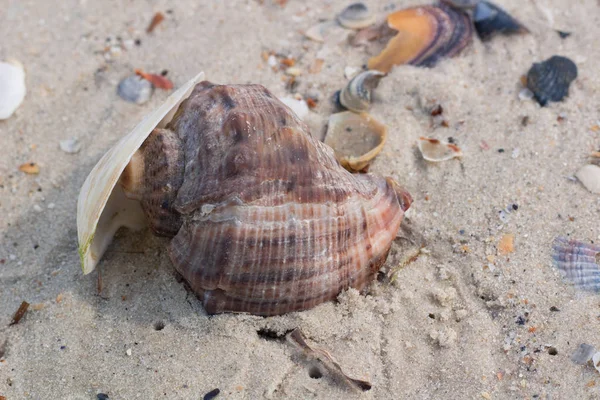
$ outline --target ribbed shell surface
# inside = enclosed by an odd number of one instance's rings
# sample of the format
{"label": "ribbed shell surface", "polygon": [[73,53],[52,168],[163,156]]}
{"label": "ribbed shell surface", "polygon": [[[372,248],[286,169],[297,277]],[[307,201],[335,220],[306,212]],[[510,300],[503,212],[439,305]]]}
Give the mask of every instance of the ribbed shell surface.
{"label": "ribbed shell surface", "polygon": [[352,175],[341,167],[335,158],[332,149],[311,137],[306,126],[284,105],[260,85],[236,85],[218,86],[202,81],[182,104],[168,128],[174,131],[181,140],[184,154],[184,178],[173,205],[182,218],[182,225],[170,243],[169,252],[174,265],[202,300],[208,313],[232,311],[264,315],[275,315],[309,308],[335,298],[341,291],[350,287],[362,289],[372,280],[384,261],[403,217],[403,211],[393,185],[382,177],[374,175]]}

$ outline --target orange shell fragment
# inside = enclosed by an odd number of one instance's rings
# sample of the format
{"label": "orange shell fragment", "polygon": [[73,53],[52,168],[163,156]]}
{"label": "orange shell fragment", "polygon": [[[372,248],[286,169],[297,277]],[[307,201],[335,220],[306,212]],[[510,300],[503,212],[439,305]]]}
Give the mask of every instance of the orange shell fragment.
{"label": "orange shell fragment", "polygon": [[29,162],[23,164],[19,166],[19,170],[27,174],[31,174],[36,175],[34,174],[39,174],[40,170],[39,166],[35,163],[33,162]]}
{"label": "orange shell fragment", "polygon": [[435,30],[437,23],[435,19],[430,13],[424,12],[423,8],[419,7],[398,11],[389,15],[387,21],[390,28],[398,31],[398,34],[390,40],[384,50],[378,55],[370,59],[368,63],[369,69],[373,69],[388,73],[394,65],[399,65],[407,63],[414,59],[433,39],[435,35]]}

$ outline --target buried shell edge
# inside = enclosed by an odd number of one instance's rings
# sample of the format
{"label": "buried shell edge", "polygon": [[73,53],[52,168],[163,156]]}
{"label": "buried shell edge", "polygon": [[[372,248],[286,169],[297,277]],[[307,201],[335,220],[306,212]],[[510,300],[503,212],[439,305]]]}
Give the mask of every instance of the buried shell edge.
{"label": "buried shell edge", "polygon": [[153,130],[158,127],[162,128],[171,120],[178,107],[191,93],[196,84],[205,78],[202,71],[176,91],[159,107],[146,116],[134,129],[111,148],[98,162],[88,176],[81,189],[77,204],[77,223],[80,259],[82,268],[84,274],[90,273],[96,266],[118,228],[124,226],[134,229],[139,229],[145,226],[145,217],[138,202],[126,198],[121,188],[117,184],[123,171],[133,155]]}

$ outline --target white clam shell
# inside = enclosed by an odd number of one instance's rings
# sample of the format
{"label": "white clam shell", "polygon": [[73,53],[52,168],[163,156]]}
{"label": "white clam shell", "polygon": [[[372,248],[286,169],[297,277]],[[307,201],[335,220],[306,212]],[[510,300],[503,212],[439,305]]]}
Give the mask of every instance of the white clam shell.
{"label": "white clam shell", "polygon": [[22,65],[17,61],[9,61],[7,62],[0,62],[0,120],[9,118],[20,105],[24,98],[26,93],[25,78],[25,73]]}
{"label": "white clam shell", "polygon": [[591,192],[596,194],[600,194],[600,167],[592,164],[588,164],[581,168],[576,174],[576,176],[583,185],[587,189]]}
{"label": "white clam shell", "polygon": [[139,229],[145,226],[145,217],[138,201],[132,200],[126,198],[121,187],[117,184],[122,173],[133,155],[156,127],[164,128],[173,117],[178,107],[191,93],[195,85],[204,79],[204,73],[201,72],[171,95],[162,105],[148,115],[128,134],[124,137],[103,156],[89,174],[80,191],[77,208],[77,220],[79,251],[83,272],[87,274],[93,270],[111,241],[116,231],[123,226],[133,229]]}

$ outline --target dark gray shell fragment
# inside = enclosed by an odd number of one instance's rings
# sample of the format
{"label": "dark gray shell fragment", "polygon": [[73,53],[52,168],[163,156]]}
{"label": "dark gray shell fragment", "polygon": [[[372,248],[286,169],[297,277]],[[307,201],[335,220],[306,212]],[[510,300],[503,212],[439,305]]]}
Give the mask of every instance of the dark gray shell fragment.
{"label": "dark gray shell fragment", "polygon": [[473,12],[473,22],[478,35],[482,41],[490,40],[494,35],[499,33],[506,34],[520,34],[529,32],[522,24],[511,16],[505,11],[499,7],[489,2],[481,1],[477,3]]}
{"label": "dark gray shell fragment", "polygon": [[543,62],[539,63],[534,63],[530,69],[527,76],[527,87],[533,92],[536,99],[541,106],[545,106],[550,101],[558,102],[568,95],[569,87],[572,81],[577,78],[578,72],[577,67],[574,62],[565,57],[559,56],[554,56]]}

